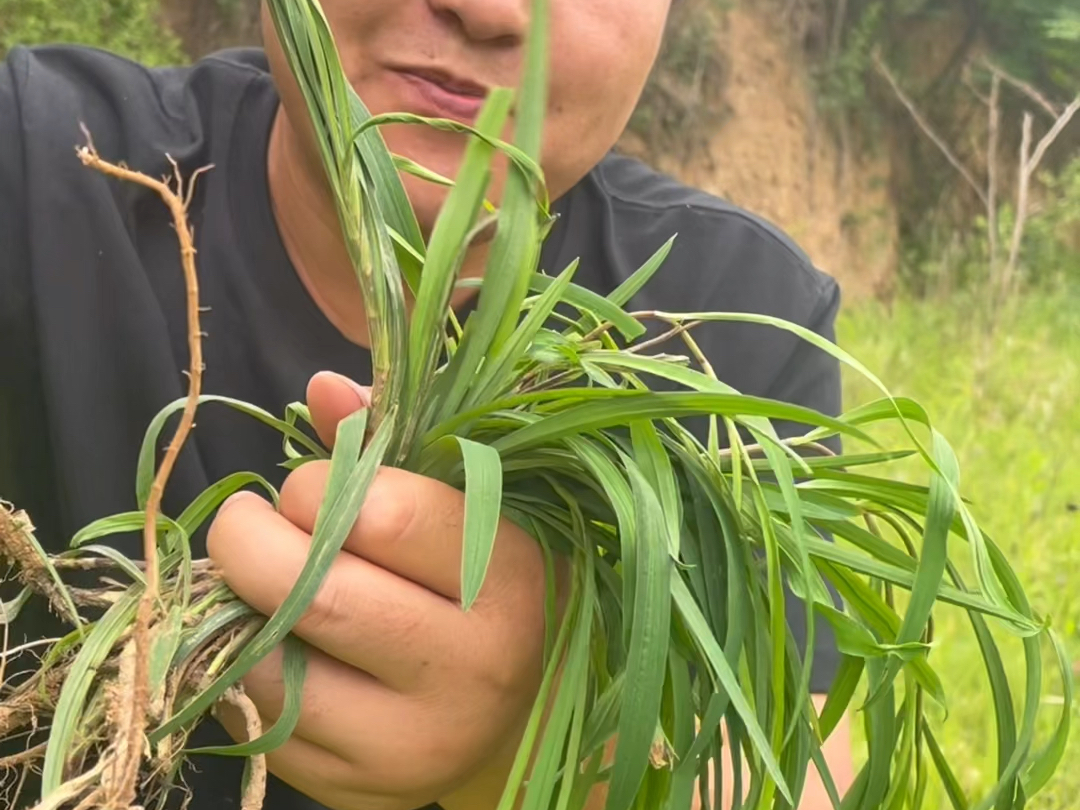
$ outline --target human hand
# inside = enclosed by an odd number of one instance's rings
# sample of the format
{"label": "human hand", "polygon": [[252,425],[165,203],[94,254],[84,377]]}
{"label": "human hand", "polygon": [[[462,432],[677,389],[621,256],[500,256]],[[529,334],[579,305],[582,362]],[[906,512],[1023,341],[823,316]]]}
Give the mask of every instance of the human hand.
{"label": "human hand", "polygon": [[[300,720],[290,741],[266,757],[270,773],[333,810],[410,810],[438,800],[446,809],[495,807],[540,684],[545,630],[545,568],[538,544],[520,528],[505,520],[500,527],[487,579],[474,607],[466,614],[459,606],[464,499],[458,489],[399,469],[382,468],[372,484],[359,517],[309,610],[292,632],[307,645],[308,666]],[[282,489],[279,508],[251,493],[235,496],[221,508],[209,531],[209,552],[230,587],[244,601],[268,616],[284,601],[305,562],[328,471],[328,462],[311,462],[291,473]],[[308,402],[317,433],[329,445],[341,418],[367,404],[367,392],[338,375],[316,375],[308,389]],[[267,728],[277,718],[284,698],[279,650],[257,665],[242,682]],[[244,722],[226,712],[221,720],[234,736],[244,739]]]}

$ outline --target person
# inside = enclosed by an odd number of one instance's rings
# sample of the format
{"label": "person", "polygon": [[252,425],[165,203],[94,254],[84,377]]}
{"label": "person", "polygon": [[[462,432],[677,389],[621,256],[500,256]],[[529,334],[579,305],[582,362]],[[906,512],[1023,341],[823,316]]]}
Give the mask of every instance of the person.
{"label": "person", "polygon": [[[79,528],[102,516],[133,509],[133,473],[144,430],[162,406],[186,393],[185,299],[176,238],[167,209],[152,191],[101,176],[76,160],[84,123],[102,157],[156,177],[171,174],[170,156],[186,178],[207,165],[191,203],[206,328],[204,392],[238,398],[280,415],[289,402],[307,399],[320,437],[329,444],[337,421],[365,404],[371,371],[366,318],[301,97],[264,6],[264,48],[223,51],[186,66],[151,69],[106,52],[75,46],[14,48],[0,69],[0,494],[32,515],[44,546],[57,552]],[[463,506],[462,493],[431,479],[391,468],[381,470],[340,557],[295,633],[309,646],[302,716],[291,740],[269,756],[268,810],[408,810],[435,803],[447,810],[494,808],[537,690],[544,633],[544,565],[535,542],[518,527],[502,522],[487,584],[472,612],[457,608]],[[744,210],[654,171],[614,150],[658,55],[671,0],[551,0],[550,96],[541,161],[559,219],[544,246],[541,266],[555,272],[580,257],[577,282],[606,294],[674,234],[679,234],[665,267],[631,304],[635,309],[754,311],[786,318],[833,340],[840,289],[780,229]],[[372,112],[403,111],[470,121],[491,86],[515,86],[529,20],[527,0],[321,0],[351,83]],[[326,478],[325,465],[309,464],[286,476],[278,435],[243,415],[206,405],[165,492],[164,511],[174,515],[209,484],[236,470],[257,470],[282,489],[279,508],[249,492],[223,504],[195,554],[209,553],[236,594],[264,613],[279,605],[300,570]],[[781,399],[835,414],[840,409],[839,368],[825,353],[779,329],[729,324],[704,327],[697,336],[720,378],[745,393]],[[441,174],[454,176],[463,137],[418,126],[386,127],[388,147]],[[233,806],[242,764],[201,757],[185,779],[199,807]],[[280,661],[271,655],[243,683],[262,716],[272,721],[281,707]],[[405,186],[423,229],[429,233],[446,192],[434,184],[406,176]],[[851,767],[844,724],[830,740],[827,755],[842,787]],[[823,640],[815,654],[814,691],[827,691],[837,652]],[[33,606],[23,618],[25,635],[46,635],[54,620]],[[489,242],[480,242],[467,254],[463,275],[483,273]],[[220,726],[207,723],[191,744],[230,741]],[[803,808],[828,806],[812,770]],[[138,554],[138,538],[116,540],[125,553]],[[496,196],[507,168],[500,163],[493,178]]]}

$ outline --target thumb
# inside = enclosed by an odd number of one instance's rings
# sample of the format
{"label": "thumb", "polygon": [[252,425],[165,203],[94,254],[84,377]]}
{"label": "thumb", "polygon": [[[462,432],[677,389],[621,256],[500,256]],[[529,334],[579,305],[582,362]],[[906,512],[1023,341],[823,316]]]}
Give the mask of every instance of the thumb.
{"label": "thumb", "polygon": [[307,390],[307,402],[315,429],[320,439],[326,447],[332,448],[335,441],[338,422],[357,411],[370,405],[370,389],[360,385],[346,377],[332,372],[320,372],[310,380]]}

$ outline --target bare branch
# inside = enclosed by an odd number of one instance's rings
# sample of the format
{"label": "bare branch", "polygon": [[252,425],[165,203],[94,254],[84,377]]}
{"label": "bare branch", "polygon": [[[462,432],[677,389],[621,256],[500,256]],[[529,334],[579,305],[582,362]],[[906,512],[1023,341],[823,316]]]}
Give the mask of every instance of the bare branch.
{"label": "bare branch", "polygon": [[1059,116],[1052,127],[1040,141],[1031,157],[1028,169],[1032,174],[1037,170],[1046,152],[1069,124],[1074,116],[1080,111],[1080,95],[1078,95],[1068,107]]}
{"label": "bare branch", "polygon": [[1080,94],[1056,119],[1054,124],[1038,143],[1032,153],[1031,147],[1033,118],[1031,113],[1025,113],[1024,119],[1020,161],[1020,170],[1016,217],[1008,262],[1002,278],[1000,294],[1006,298],[1013,292],[1017,281],[1017,270],[1024,231],[1029,213],[1029,204],[1028,200],[1031,180],[1037,171],[1048,150],[1080,110]]}
{"label": "bare branch", "polygon": [[924,133],[938,148],[950,163],[960,174],[967,183],[975,192],[984,205],[989,204],[985,189],[980,185],[971,172],[955,155],[949,147],[926,120],[919,111],[912,100],[907,96],[892,73],[876,53],[874,59],[875,66],[888,82],[900,101],[907,109],[916,123]]}
{"label": "bare branch", "polygon": [[847,16],[847,0],[838,0],[835,11],[830,37],[829,54],[831,60],[835,60],[839,54],[842,45],[844,28]]}
{"label": "bare branch", "polygon": [[1033,101],[1054,120],[1062,113],[1040,92],[1034,86],[1015,77],[988,60],[984,60],[984,64],[996,79],[1003,80],[1020,91]]}
{"label": "bare branch", "polygon": [[1028,213],[1028,202],[1031,174],[1029,170],[1032,135],[1033,117],[1030,112],[1025,112],[1023,122],[1018,191],[1014,226],[1007,265],[1002,275],[999,293],[1003,301],[1007,297],[1012,286],[1018,262],[1020,249]]}
{"label": "bare branch", "polygon": [[1000,95],[1001,77],[995,73],[992,79],[991,93],[988,104],[989,110],[989,128],[987,154],[987,214],[990,278],[992,282],[996,280],[998,273],[998,243],[997,180],[997,157],[999,152],[1000,130]]}

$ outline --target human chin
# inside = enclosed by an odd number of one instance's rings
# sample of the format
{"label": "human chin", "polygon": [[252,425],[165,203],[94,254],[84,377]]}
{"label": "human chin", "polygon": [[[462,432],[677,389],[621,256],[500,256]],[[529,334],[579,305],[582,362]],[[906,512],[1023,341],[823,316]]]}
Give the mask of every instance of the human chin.
{"label": "human chin", "polygon": [[[422,124],[405,126],[394,125],[383,132],[389,151],[409,159],[426,169],[451,180],[456,180],[467,143],[467,135],[434,131]],[[401,176],[404,187],[425,238],[429,238],[450,191],[447,187],[402,171]],[[485,197],[496,205],[500,202],[506,171],[506,159],[497,154],[493,161],[491,181]]]}

